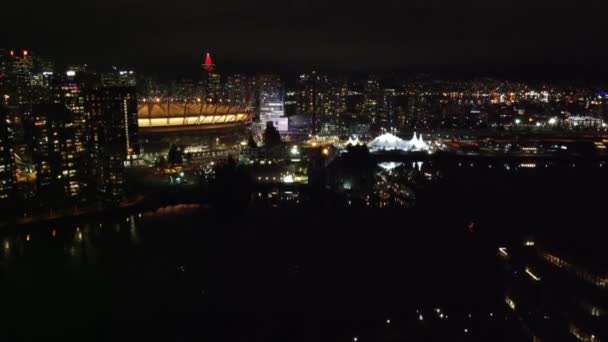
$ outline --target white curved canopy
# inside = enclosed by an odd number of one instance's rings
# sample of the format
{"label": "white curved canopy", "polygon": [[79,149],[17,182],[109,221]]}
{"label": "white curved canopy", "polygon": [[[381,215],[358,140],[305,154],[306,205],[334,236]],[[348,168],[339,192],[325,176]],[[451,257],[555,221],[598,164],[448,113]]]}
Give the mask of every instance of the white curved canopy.
{"label": "white curved canopy", "polygon": [[368,145],[369,148],[375,150],[408,150],[409,146],[408,142],[404,140],[389,133],[385,133],[377,137],[371,142]]}
{"label": "white curved canopy", "polygon": [[402,139],[390,133],[386,133],[379,136],[367,145],[371,150],[378,151],[391,151],[395,150],[408,151],[426,151],[430,149],[430,146],[423,140],[422,133],[419,137],[415,132],[412,139],[408,141]]}
{"label": "white curved canopy", "polygon": [[348,141],[346,142],[345,146],[355,146],[364,145],[364,143],[359,140],[358,137],[355,137],[353,140],[353,137],[349,137]]}

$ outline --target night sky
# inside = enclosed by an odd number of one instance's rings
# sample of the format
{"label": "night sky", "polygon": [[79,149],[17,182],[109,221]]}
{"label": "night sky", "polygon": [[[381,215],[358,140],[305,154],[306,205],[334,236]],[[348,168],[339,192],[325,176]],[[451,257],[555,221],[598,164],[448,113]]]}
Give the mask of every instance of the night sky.
{"label": "night sky", "polygon": [[54,0],[15,1],[3,2],[0,45],[17,48],[26,47],[55,59],[59,64],[87,62],[95,66],[121,65],[134,67],[143,72],[176,73],[193,74],[199,72],[203,52],[211,51],[220,70],[253,72],[262,71],[297,72],[315,68],[331,72],[416,72],[425,71],[429,72],[530,75],[550,74],[557,78],[575,75],[600,79],[608,74],[604,65],[608,52],[607,27],[608,1],[552,1],[546,0],[510,1],[466,0],[462,1],[414,0],[323,1],[311,0],[218,0],[214,1],[120,0],[94,1]]}

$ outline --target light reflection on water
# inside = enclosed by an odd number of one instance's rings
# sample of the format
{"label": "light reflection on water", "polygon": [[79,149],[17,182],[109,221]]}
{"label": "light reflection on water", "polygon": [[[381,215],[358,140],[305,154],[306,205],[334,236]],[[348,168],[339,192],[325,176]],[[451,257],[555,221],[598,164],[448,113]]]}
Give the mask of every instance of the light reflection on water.
{"label": "light reflection on water", "polygon": [[[141,244],[140,228],[142,221],[190,213],[199,209],[200,205],[183,204],[185,205],[166,206],[153,211],[141,213],[132,213],[109,220],[94,220],[84,223],[58,223],[48,227],[36,226],[19,227],[16,231],[7,233],[2,239],[2,247],[0,251],[0,267],[8,267],[13,263],[19,260],[35,263],[41,258],[58,259],[69,258],[71,266],[82,266],[98,264],[100,255],[110,253],[114,247],[119,246],[121,250],[132,250]],[[115,229],[105,229],[111,226]]]}
{"label": "light reflection on water", "polygon": [[149,216],[170,215],[181,214],[181,213],[194,211],[201,208],[201,204],[177,204],[179,205],[165,206],[157,209],[157,210],[150,212],[144,214],[144,216]]}

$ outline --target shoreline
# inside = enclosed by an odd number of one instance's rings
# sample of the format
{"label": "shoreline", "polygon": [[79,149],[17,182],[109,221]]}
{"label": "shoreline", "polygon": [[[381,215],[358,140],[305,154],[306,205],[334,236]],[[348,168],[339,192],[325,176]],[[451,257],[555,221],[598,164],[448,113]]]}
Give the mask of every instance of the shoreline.
{"label": "shoreline", "polygon": [[166,206],[178,204],[204,204],[185,197],[183,198],[160,199],[155,196],[143,196],[143,195],[131,201],[126,202],[114,207],[91,208],[88,210],[84,210],[76,213],[72,212],[63,214],[52,215],[48,214],[44,215],[26,218],[17,218],[6,221],[0,221],[0,231],[8,231],[28,226],[30,227],[35,226],[59,223],[64,222],[70,222],[92,218],[100,218],[113,216],[135,211],[147,211],[157,209]]}

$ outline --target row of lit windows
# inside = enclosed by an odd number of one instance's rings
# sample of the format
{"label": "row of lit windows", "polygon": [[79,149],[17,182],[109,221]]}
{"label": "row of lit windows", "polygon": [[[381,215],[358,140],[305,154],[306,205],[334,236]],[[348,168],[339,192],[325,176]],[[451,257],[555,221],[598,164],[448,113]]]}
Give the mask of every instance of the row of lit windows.
{"label": "row of lit windows", "polygon": [[594,274],[582,269],[577,267],[566,261],[554,255],[540,251],[540,256],[550,263],[556,266],[564,269],[574,274],[580,278],[596,286],[603,288],[608,288],[608,277]]}
{"label": "row of lit windows", "polygon": [[587,333],[572,323],[570,323],[569,328],[570,333],[580,341],[588,342],[592,342],[599,341],[594,334]]}

